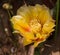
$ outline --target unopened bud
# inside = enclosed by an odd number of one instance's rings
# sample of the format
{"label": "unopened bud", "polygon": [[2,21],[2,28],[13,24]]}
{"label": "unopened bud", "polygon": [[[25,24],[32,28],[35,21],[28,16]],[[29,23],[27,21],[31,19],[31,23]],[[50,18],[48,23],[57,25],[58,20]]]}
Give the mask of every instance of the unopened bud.
{"label": "unopened bud", "polygon": [[12,9],[13,8],[12,5],[11,5],[8,3],[4,3],[2,7],[5,9]]}

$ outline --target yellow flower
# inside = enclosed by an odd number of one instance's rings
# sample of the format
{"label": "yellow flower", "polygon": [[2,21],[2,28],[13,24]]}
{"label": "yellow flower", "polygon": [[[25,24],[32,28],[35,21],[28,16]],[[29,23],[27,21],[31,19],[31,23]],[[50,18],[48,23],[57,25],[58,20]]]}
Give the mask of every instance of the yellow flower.
{"label": "yellow flower", "polygon": [[12,17],[11,21],[13,25],[13,29],[14,27],[15,31],[18,31],[23,37],[23,42],[24,46],[29,45],[27,44],[35,43],[33,44],[35,48],[36,47],[37,47],[38,44],[44,41],[50,36],[51,32],[55,31],[54,30],[55,24],[55,22],[52,18],[51,13],[50,15],[50,11],[45,5],[41,5],[37,4],[34,6],[25,6],[25,5],[21,7],[17,10],[17,15]]}

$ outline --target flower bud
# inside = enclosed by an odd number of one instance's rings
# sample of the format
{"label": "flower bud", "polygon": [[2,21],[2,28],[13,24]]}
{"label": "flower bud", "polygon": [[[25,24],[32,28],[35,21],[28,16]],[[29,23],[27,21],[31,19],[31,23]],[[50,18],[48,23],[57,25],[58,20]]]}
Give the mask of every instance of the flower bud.
{"label": "flower bud", "polygon": [[5,9],[12,9],[13,8],[12,5],[11,5],[8,3],[4,3],[2,7]]}

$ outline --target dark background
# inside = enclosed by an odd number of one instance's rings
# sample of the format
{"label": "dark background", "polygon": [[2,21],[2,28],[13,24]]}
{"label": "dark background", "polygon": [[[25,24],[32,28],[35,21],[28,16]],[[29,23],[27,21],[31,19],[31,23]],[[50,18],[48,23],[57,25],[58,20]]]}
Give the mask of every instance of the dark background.
{"label": "dark background", "polygon": [[[12,6],[13,4],[13,9],[12,10],[15,16],[17,10],[20,6],[24,5],[24,0],[0,0],[0,47],[3,49],[5,45],[6,46],[12,46],[11,40],[8,38],[7,40],[7,37],[11,37],[14,41],[15,38],[11,36],[15,36],[12,34],[12,30],[10,22],[8,13],[6,12],[8,11],[2,8],[2,5],[7,2],[11,4]],[[52,55],[51,53],[53,52],[53,55],[55,55],[56,53],[57,52],[58,52],[57,55],[60,55],[58,54],[60,51],[60,23],[59,21],[58,24],[58,34],[55,39],[51,38],[53,39],[49,39],[45,42],[44,47],[44,49],[41,53],[41,55]],[[26,4],[29,5],[34,5],[38,3],[39,4],[44,4],[50,8],[50,9],[54,8],[55,4],[56,4],[56,0],[25,0]],[[7,32],[3,31],[5,30],[6,27],[8,30]],[[60,21],[60,19],[58,20]],[[10,47],[6,47],[8,48]],[[53,37],[53,36],[52,35],[52,37]],[[46,46],[46,44],[47,44],[47,45]],[[3,51],[3,52],[4,52],[5,51]]]}

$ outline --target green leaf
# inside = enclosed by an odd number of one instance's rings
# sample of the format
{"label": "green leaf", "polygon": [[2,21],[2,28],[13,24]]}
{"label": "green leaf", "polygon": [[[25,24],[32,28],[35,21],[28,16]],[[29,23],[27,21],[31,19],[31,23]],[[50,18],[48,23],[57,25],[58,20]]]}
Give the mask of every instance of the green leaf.
{"label": "green leaf", "polygon": [[56,26],[55,30],[56,28],[55,33],[55,37],[54,37],[55,39],[58,33],[58,23],[59,11],[59,0],[57,0],[57,1],[56,5],[55,10],[56,22]]}

